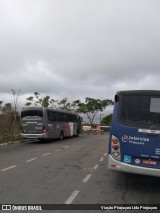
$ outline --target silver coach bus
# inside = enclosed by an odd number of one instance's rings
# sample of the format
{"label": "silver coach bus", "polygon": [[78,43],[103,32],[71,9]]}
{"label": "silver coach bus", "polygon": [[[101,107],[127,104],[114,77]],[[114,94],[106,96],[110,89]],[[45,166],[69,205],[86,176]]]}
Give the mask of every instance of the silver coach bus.
{"label": "silver coach bus", "polygon": [[21,134],[23,138],[27,138],[34,139],[32,138],[41,139],[53,139],[58,138],[61,140],[65,137],[74,136],[78,136],[80,132],[81,127],[80,129],[82,119],[79,115],[73,112],[69,111],[59,110],[50,108],[40,107],[26,107],[22,109],[20,117],[21,133]]}

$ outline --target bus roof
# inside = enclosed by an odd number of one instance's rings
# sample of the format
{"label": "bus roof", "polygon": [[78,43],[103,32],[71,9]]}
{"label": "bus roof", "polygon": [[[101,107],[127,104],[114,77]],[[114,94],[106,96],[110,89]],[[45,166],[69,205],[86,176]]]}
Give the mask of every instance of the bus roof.
{"label": "bus roof", "polygon": [[21,111],[29,110],[33,109],[31,110],[43,110],[43,109],[56,111],[57,112],[62,112],[72,114],[78,114],[76,112],[67,110],[59,109],[45,107],[37,106],[31,106],[27,107],[23,107]]}
{"label": "bus roof", "polygon": [[125,90],[123,91],[119,91],[115,94],[119,96],[120,95],[140,95],[138,94],[143,95],[160,95],[160,91],[158,90]]}

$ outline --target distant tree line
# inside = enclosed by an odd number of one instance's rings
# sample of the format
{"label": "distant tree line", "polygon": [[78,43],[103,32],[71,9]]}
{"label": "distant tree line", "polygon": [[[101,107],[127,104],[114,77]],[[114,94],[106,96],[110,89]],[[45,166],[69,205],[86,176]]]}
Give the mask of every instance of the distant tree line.
{"label": "distant tree line", "polygon": [[103,118],[101,122],[102,125],[106,125],[111,126],[112,122],[112,114],[110,114],[104,117]]}
{"label": "distant tree line", "polygon": [[0,143],[5,142],[11,141],[12,142],[18,138],[19,138],[20,133],[19,132],[19,115],[17,107],[18,107],[18,100],[20,92],[20,89],[17,93],[16,91],[12,89],[11,92],[11,98],[12,102],[10,103],[5,103],[2,101],[0,101]]}
{"label": "distant tree line", "polygon": [[[28,97],[26,100],[27,101],[25,105],[28,106],[34,105],[35,106],[51,107],[56,108],[68,110],[75,111],[78,113],[86,114],[89,122],[91,126],[93,125],[95,117],[98,113],[104,110],[107,106],[112,105],[113,105],[113,101],[109,99],[99,100],[101,99],[88,98],[90,97],[85,98],[85,102],[79,101],[81,100],[76,100],[71,103],[69,102],[67,98],[63,98],[62,100],[57,100],[53,99],[49,96],[41,97],[41,95],[37,92],[35,92],[33,96]],[[102,120],[103,122],[105,121],[103,120]]]}
{"label": "distant tree line", "polygon": [[[109,99],[105,99],[103,100],[87,97],[83,103],[81,100],[77,100],[70,102],[69,103],[68,98],[63,98],[62,100],[58,100],[54,99],[47,95],[43,97],[41,96],[39,92],[34,92],[33,95],[26,98],[25,106],[34,106],[51,107],[51,108],[67,110],[74,111],[81,114],[85,114],[86,115],[91,126],[93,125],[95,117],[98,113],[104,110],[107,106],[112,105],[113,105],[113,101]],[[12,89],[11,92],[11,103],[5,103],[2,101],[0,101],[0,142],[4,142],[10,140],[11,142],[15,140],[20,136],[19,131],[19,120],[18,105],[18,101],[20,93],[20,89],[17,93],[16,91]],[[103,117],[102,121],[103,125],[106,121]]]}

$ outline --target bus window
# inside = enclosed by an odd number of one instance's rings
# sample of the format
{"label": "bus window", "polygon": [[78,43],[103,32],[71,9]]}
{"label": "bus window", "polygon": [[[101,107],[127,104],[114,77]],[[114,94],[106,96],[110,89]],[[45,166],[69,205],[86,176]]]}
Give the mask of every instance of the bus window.
{"label": "bus window", "polygon": [[29,116],[34,116],[43,117],[43,110],[39,109],[38,110],[36,109],[37,110],[29,109],[27,110],[25,110],[21,112],[21,117],[23,118]]}
{"label": "bus window", "polygon": [[155,125],[160,124],[160,110],[159,106],[160,102],[160,98],[153,98],[145,96],[125,96],[122,98],[121,111],[121,118],[123,121],[140,123],[147,124],[153,124]]}
{"label": "bus window", "polygon": [[57,120],[57,113],[53,111],[48,110],[47,112],[48,120],[54,122],[58,121]]}
{"label": "bus window", "polygon": [[150,112],[159,113],[160,113],[160,98],[151,98],[150,111]]}

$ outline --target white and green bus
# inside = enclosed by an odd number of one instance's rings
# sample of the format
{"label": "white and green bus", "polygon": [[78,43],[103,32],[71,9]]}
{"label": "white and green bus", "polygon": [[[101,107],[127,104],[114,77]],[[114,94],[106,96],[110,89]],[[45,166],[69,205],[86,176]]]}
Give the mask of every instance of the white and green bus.
{"label": "white and green bus", "polygon": [[81,124],[82,119],[77,113],[69,111],[42,107],[26,107],[21,110],[20,118],[21,134],[23,138],[34,139],[53,139],[58,138],[61,140],[65,137],[77,136],[80,134]]}

